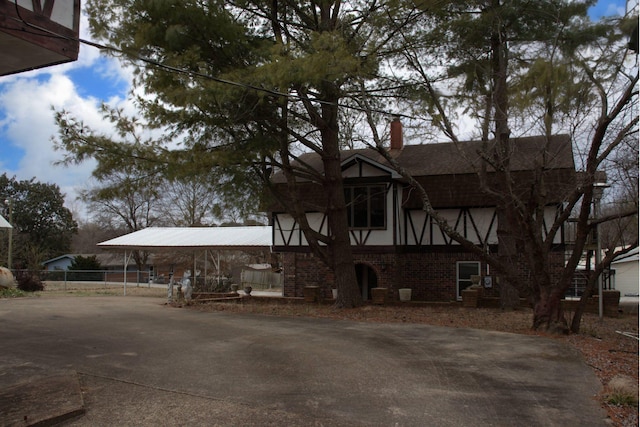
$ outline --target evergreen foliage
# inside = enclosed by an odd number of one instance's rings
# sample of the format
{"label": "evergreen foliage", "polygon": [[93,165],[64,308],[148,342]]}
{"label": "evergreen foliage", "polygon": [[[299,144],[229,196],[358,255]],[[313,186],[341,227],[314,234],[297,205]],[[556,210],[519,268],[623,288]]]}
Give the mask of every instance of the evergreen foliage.
{"label": "evergreen foliage", "polygon": [[77,281],[100,281],[104,279],[103,273],[99,271],[102,270],[102,266],[95,255],[86,256],[76,255],[68,268],[69,273],[67,275],[68,280]]}
{"label": "evergreen foliage", "polygon": [[[625,146],[637,153],[637,63],[630,61],[627,36],[638,16],[592,23],[586,13],[595,0],[500,1],[362,0],[343,2],[272,1],[208,1],[88,0],[91,33],[115,46],[136,72],[135,83],[153,96],[137,98],[149,126],[162,126],[166,140],[123,144],[98,138],[85,140],[82,123],[68,126],[67,114],[58,115],[60,147],[68,153],[65,162],[81,161],[90,156],[100,159],[99,174],[120,168],[117,159],[128,158],[151,174],[160,171],[170,177],[182,174],[215,176],[235,190],[245,188],[231,206],[240,206],[249,194],[264,196],[266,187],[300,225],[314,253],[335,271],[341,307],[360,304],[351,253],[339,158],[339,148],[359,140],[385,154],[381,132],[391,112],[402,111],[422,143],[447,139],[461,144],[459,128],[472,128],[464,137],[496,142],[494,151],[487,151],[477,172],[486,192],[502,201],[498,208],[505,218],[503,234],[520,246],[520,253],[535,276],[518,290],[536,305],[534,327],[567,329],[560,302],[592,228],[593,185],[599,170],[612,166],[609,159]],[[538,179],[527,196],[514,193],[509,144],[511,136],[560,134],[569,133],[576,143],[581,180],[551,225],[544,222],[545,183]],[[312,208],[326,214],[332,237],[311,230],[304,214],[307,208],[291,197],[299,179],[315,181],[325,189],[326,204]],[[559,281],[552,278],[547,260],[553,241],[542,236],[553,236],[570,217],[577,217],[578,230],[574,250]],[[429,204],[428,189],[422,189],[425,209],[455,240],[484,259],[516,287],[513,253],[502,253],[495,257],[456,234]],[[318,152],[323,162],[322,174],[296,160],[302,151]],[[345,138],[340,126],[348,116],[361,122],[360,136]],[[281,195],[269,183],[274,171],[284,175],[289,188]],[[489,185],[486,179],[489,168],[499,174],[499,185]],[[637,200],[617,217],[637,216]],[[179,142],[179,149],[168,149],[167,141]],[[540,164],[536,172],[541,177],[548,164]]]}

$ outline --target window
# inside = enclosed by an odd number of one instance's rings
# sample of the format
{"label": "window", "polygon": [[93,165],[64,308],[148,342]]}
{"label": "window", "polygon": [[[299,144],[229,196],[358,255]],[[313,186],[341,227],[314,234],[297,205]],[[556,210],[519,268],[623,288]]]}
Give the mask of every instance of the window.
{"label": "window", "polygon": [[463,290],[472,285],[471,276],[474,275],[480,275],[480,262],[468,261],[462,261],[457,263],[457,298],[461,299]]}
{"label": "window", "polygon": [[386,187],[383,185],[364,185],[362,186],[349,186],[345,187],[345,197],[347,206],[348,222],[350,228],[359,228],[363,229],[370,228],[385,228]]}

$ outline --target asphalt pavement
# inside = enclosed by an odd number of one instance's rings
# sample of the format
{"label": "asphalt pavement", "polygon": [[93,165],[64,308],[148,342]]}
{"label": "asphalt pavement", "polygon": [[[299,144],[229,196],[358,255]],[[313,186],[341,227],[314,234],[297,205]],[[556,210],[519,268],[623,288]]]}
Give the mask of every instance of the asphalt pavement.
{"label": "asphalt pavement", "polygon": [[600,382],[574,349],[551,339],[496,332],[406,324],[381,324],[346,321],[205,312],[168,306],[159,298],[125,296],[119,297],[47,297],[0,300],[0,426],[50,425],[89,426],[135,425],[140,426],[495,426],[604,426],[606,415],[595,398]]}

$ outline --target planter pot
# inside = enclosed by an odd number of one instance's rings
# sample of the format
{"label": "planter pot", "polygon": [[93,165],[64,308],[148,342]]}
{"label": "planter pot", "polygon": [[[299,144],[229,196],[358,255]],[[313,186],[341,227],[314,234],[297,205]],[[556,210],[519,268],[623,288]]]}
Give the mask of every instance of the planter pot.
{"label": "planter pot", "polygon": [[372,303],[375,304],[382,305],[386,303],[387,292],[387,288],[377,287],[371,289],[371,295]]}
{"label": "planter pot", "polygon": [[337,289],[332,289],[332,295],[333,299],[337,299]]}
{"label": "planter pot", "polygon": [[303,290],[305,302],[310,303],[316,302],[320,302],[320,288],[317,286],[306,286]]}
{"label": "planter pot", "polygon": [[478,290],[474,289],[466,289],[461,292],[463,305],[465,307],[478,307],[479,298],[479,294]]}
{"label": "planter pot", "polygon": [[603,315],[610,317],[617,317],[619,314],[619,310],[620,292],[613,290],[603,290]]}
{"label": "planter pot", "polygon": [[411,288],[401,288],[397,291],[399,291],[399,300],[402,302],[406,302],[411,300]]}
{"label": "planter pot", "polygon": [[246,286],[244,289],[244,291],[246,295],[250,295],[252,291],[252,287],[250,286]]}

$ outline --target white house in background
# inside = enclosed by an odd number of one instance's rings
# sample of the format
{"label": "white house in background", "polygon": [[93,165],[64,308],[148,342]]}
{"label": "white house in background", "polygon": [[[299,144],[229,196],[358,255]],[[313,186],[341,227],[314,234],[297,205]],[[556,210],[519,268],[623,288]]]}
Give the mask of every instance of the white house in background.
{"label": "white house in background", "polygon": [[639,255],[638,248],[635,249],[626,254],[622,255],[612,262],[611,268],[615,270],[615,287],[620,293],[621,297],[628,296],[639,296]]}

